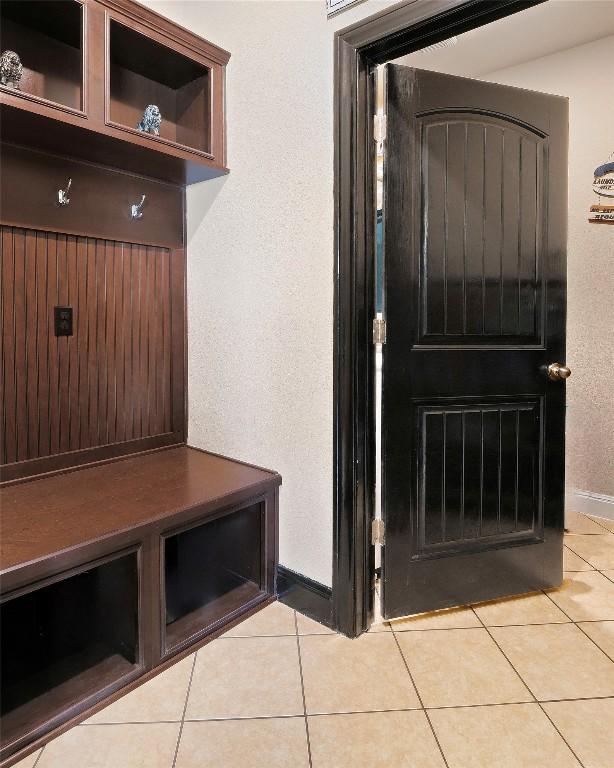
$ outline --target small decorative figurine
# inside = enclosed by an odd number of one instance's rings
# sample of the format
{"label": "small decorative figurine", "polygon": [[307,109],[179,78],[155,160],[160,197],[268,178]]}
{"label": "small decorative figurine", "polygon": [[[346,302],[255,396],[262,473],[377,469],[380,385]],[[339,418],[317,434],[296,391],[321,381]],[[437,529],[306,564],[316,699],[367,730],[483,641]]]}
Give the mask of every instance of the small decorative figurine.
{"label": "small decorative figurine", "polygon": [[146,107],[142,118],[137,127],[138,131],[150,133],[158,137],[162,119],[160,111],[157,105],[151,104]]}
{"label": "small decorative figurine", "polygon": [[23,68],[18,54],[10,50],[5,50],[0,57],[0,83],[16,89],[20,89],[20,82],[23,72]]}

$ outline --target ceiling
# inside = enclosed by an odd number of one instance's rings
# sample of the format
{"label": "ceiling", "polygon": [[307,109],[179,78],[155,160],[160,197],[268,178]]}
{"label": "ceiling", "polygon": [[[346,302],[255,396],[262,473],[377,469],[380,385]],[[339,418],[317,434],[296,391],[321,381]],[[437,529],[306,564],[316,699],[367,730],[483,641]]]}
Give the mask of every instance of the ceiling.
{"label": "ceiling", "polygon": [[419,51],[397,59],[397,63],[463,76],[477,77],[614,34],[614,0],[550,0],[542,4],[460,35],[455,46],[431,51]]}

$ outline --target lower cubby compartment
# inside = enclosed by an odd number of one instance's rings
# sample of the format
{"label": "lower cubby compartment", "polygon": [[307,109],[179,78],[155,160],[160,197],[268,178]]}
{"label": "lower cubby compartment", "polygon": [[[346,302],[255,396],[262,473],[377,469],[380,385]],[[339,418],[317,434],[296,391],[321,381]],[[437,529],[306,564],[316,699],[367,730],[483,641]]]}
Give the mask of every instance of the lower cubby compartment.
{"label": "lower cubby compartment", "polygon": [[[141,678],[149,678],[274,599],[276,586],[278,493],[280,475],[183,445],[38,480],[0,488],[0,588],[1,679],[0,766],[12,765],[52,739],[69,725],[81,721],[137,684]],[[92,486],[105,501],[104,507],[92,502]],[[24,527],[38,534],[25,539]]]}
{"label": "lower cubby compartment", "polygon": [[259,502],[163,537],[165,634],[164,647],[167,652],[181,645],[265,593],[262,552],[264,523],[264,504]]}
{"label": "lower cubby compartment", "polygon": [[1,674],[1,718],[2,748],[18,747],[22,740],[54,726],[55,720],[79,703],[83,706],[91,698],[139,670],[138,573],[137,552],[130,552],[14,597],[8,596],[0,607],[2,669]]}

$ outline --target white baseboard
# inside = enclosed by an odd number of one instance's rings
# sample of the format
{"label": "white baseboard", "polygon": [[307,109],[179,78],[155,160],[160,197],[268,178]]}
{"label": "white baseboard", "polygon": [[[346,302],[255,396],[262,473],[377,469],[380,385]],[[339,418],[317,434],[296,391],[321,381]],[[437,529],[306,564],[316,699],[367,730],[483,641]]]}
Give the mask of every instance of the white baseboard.
{"label": "white baseboard", "polygon": [[582,490],[575,489],[568,495],[566,508],[581,513],[611,520],[614,520],[614,497]]}

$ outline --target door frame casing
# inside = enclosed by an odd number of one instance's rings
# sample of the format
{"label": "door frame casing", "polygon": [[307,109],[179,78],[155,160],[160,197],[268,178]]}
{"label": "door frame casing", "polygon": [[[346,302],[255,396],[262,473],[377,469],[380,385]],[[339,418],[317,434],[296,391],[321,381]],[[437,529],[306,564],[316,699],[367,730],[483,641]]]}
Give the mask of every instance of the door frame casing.
{"label": "door frame casing", "polygon": [[374,226],[376,211],[372,168],[374,161],[373,122],[375,90],[373,69],[378,65],[452,36],[538,5],[547,0],[407,0],[335,33],[334,45],[334,180],[335,275],[334,296],[334,494],[333,554],[333,621],[337,630],[353,638],[367,630],[372,620],[374,601],[374,554],[370,534],[375,498],[375,359],[372,342],[372,321],[375,316]]}

